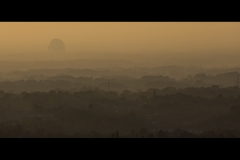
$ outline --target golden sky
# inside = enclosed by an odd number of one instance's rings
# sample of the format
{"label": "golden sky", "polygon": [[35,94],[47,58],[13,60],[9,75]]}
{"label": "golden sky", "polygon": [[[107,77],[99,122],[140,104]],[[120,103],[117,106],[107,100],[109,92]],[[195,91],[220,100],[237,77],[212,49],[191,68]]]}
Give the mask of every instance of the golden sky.
{"label": "golden sky", "polygon": [[45,52],[50,42],[53,38],[58,38],[64,41],[66,47],[66,51],[71,52],[79,52],[83,51],[92,52],[125,53],[141,53],[156,52],[160,54],[165,51],[184,52],[195,54],[203,54],[209,52],[240,52],[240,22],[0,22],[0,54],[15,53],[21,53],[26,52],[34,54],[37,52]]}

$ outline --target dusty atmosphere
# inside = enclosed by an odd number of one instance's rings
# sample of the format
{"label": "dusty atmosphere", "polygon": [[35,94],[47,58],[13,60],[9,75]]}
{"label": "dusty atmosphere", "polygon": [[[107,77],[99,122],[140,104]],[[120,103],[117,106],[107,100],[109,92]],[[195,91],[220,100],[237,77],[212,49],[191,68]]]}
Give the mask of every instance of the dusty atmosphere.
{"label": "dusty atmosphere", "polygon": [[240,91],[239,87],[240,59],[240,22],[0,22],[0,138],[7,138],[240,138]]}

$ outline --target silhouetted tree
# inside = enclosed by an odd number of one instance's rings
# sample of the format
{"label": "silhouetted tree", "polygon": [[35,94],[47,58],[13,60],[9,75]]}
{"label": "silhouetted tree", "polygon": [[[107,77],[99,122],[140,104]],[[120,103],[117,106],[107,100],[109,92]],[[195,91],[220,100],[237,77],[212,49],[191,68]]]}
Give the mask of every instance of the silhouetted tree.
{"label": "silhouetted tree", "polygon": [[144,127],[140,129],[139,134],[142,136],[146,137],[148,133],[148,132],[147,128]]}
{"label": "silhouetted tree", "polygon": [[158,138],[167,138],[167,133],[165,131],[161,130],[159,130],[156,135]]}
{"label": "silhouetted tree", "polygon": [[119,133],[120,132],[116,131],[116,138],[119,138]]}

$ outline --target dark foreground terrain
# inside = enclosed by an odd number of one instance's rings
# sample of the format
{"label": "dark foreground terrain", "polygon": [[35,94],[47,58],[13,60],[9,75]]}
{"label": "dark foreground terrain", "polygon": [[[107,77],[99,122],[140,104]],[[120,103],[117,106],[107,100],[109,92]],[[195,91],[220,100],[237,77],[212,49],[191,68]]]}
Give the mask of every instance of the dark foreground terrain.
{"label": "dark foreground terrain", "polygon": [[225,88],[221,88],[217,85],[205,88],[204,87],[196,88],[192,87],[180,89],[168,87],[161,90],[151,88],[145,91],[141,91],[133,92],[126,89],[120,93],[113,91],[105,91],[97,88],[81,90],[75,92],[65,91],[60,89],[47,92],[33,92],[11,93],[0,91],[0,137],[63,137],[102,138],[106,137],[113,138],[136,138],[147,137],[151,138],[156,137],[168,138],[186,137],[193,138],[197,137],[201,138],[206,137],[223,137],[227,138],[236,137],[240,137],[240,90],[238,86]]}

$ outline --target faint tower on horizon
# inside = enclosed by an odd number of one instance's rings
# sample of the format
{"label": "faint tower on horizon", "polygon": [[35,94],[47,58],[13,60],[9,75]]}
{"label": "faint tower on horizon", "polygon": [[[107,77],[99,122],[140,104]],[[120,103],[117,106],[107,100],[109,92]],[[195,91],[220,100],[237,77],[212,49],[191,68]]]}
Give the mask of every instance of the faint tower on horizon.
{"label": "faint tower on horizon", "polygon": [[239,75],[237,75],[237,87],[239,87]]}
{"label": "faint tower on horizon", "polygon": [[156,97],[156,89],[154,89],[154,92],[153,97]]}
{"label": "faint tower on horizon", "polygon": [[108,91],[110,91],[110,80],[108,78]]}

